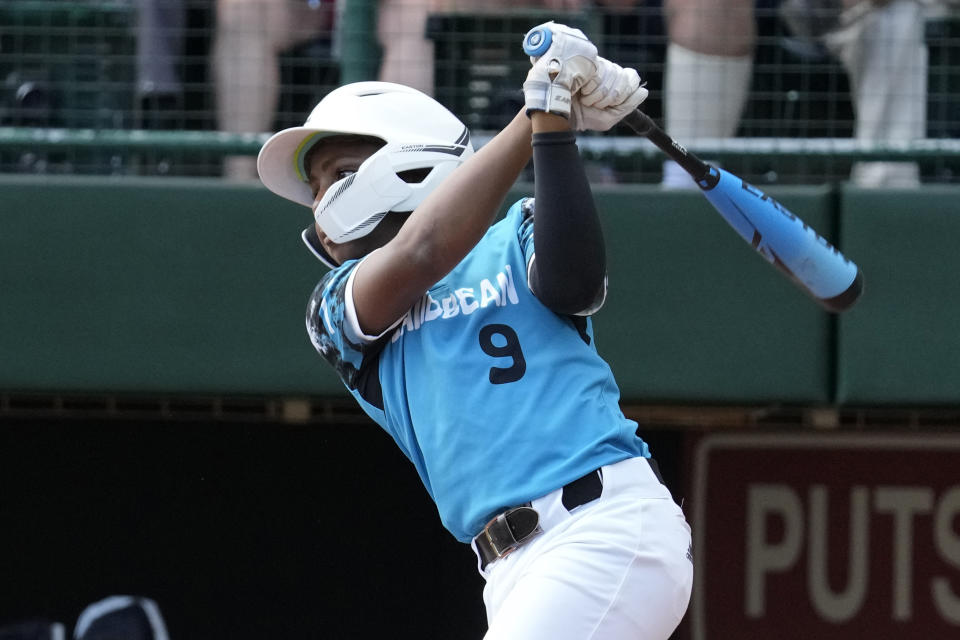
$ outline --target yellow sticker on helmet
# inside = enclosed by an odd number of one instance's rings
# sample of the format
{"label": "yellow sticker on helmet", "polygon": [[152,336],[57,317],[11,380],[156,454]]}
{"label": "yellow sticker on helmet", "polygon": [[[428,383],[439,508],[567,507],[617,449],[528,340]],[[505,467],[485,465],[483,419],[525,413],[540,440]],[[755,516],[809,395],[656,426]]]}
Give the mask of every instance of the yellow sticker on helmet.
{"label": "yellow sticker on helmet", "polygon": [[302,182],[309,182],[309,178],[304,164],[305,156],[314,145],[324,135],[323,132],[316,132],[303,139],[298,146],[295,152],[293,160],[295,172]]}

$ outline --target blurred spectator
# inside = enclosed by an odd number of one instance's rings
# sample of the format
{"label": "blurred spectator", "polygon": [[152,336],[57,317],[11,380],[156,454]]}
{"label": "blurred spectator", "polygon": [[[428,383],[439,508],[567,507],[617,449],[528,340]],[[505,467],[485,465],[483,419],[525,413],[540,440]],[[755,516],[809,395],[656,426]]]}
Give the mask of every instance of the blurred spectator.
{"label": "blurred spectator", "polygon": [[[164,618],[155,600],[144,596],[114,595],[92,603],[83,609],[77,620],[71,637],[75,640],[169,640],[169,635]],[[0,640],[63,640],[67,637],[65,625],[38,618],[0,626]]]}
{"label": "blurred spectator", "polygon": [[382,57],[378,80],[403,84],[419,90],[429,95],[434,95],[434,44],[426,35],[427,18],[430,14],[448,9],[449,0],[381,0],[378,15],[378,40],[381,47]]}
{"label": "blurred spectator", "polygon": [[[262,132],[272,130],[280,92],[279,54],[296,44],[332,33],[333,11],[332,3],[303,0],[216,0],[216,29],[212,49],[212,65],[216,96],[218,129],[235,133]],[[233,179],[248,179],[256,177],[256,158],[251,156],[225,157],[224,176]]]}
{"label": "blurred spectator", "polygon": [[[882,142],[904,142],[926,136],[926,99],[927,53],[923,35],[923,11],[917,0],[784,0],[785,18],[795,34],[823,43],[842,62],[849,76],[856,119],[854,136],[860,140]],[[665,15],[669,40],[664,81],[664,113],[666,130],[686,145],[697,139],[733,137],[736,133],[750,86],[756,35],[753,0],[665,0]],[[920,182],[916,163],[872,162],[855,164],[851,179],[861,186],[914,186]],[[674,162],[664,163],[663,186],[693,187],[691,180]]]}
{"label": "blurred spectator", "polygon": [[170,640],[165,621],[157,604],[153,599],[141,596],[113,595],[88,605],[81,613],[77,620],[73,634],[74,640]]}
{"label": "blurred spectator", "polygon": [[[279,56],[285,50],[297,44],[320,37],[332,37],[337,6],[332,0],[216,0],[216,32],[213,48],[213,76],[216,88],[218,129],[230,132],[264,132],[272,129],[280,90]],[[425,36],[426,19],[430,12],[442,10],[445,0],[381,0],[378,9],[378,39],[383,53],[379,79],[406,84],[433,95],[433,44]],[[256,178],[255,157],[236,156],[225,158],[224,176],[233,179]]]}
{"label": "blurred spectator", "polygon": [[[218,129],[238,133],[267,131],[272,129],[280,90],[279,56],[285,50],[299,43],[323,36],[332,37],[336,11],[333,3],[346,0],[216,0],[216,30],[213,46],[213,77],[216,90]],[[425,32],[429,14],[462,10],[477,13],[501,11],[518,5],[510,0],[485,0],[481,3],[452,0],[379,0],[377,23],[377,37],[382,54],[378,79],[407,85],[431,95],[435,94],[434,71],[434,45]],[[225,158],[224,176],[231,179],[256,178],[255,157],[234,156]],[[580,10],[585,0],[523,0],[521,7],[565,11]]]}
{"label": "blurred spectator", "polygon": [[[378,18],[378,38],[383,54],[379,76],[380,80],[408,85],[432,96],[435,92],[434,70],[434,43],[426,34],[427,19],[430,14],[460,12],[479,14],[500,12],[519,9],[541,9],[562,12],[578,11],[583,8],[587,0],[449,0],[381,0]],[[612,2],[630,2],[633,0],[608,0]]]}
{"label": "blurred spectator", "polygon": [[[823,36],[828,47],[848,71],[856,117],[854,137],[865,141],[904,142],[926,137],[928,53],[924,37],[924,10],[916,0],[893,0],[884,5],[863,2],[859,5],[865,12],[858,18],[854,6],[847,9],[853,12],[852,23]],[[856,185],[871,187],[907,187],[919,185],[919,165],[908,162],[861,162],[854,165],[851,177]]]}
{"label": "blurred spectator", "polygon": [[186,11],[183,0],[137,0],[137,33],[136,48],[137,82],[136,93],[139,110],[138,127],[159,129],[172,128],[176,125],[177,112],[182,108],[182,86],[178,65],[183,55]]}

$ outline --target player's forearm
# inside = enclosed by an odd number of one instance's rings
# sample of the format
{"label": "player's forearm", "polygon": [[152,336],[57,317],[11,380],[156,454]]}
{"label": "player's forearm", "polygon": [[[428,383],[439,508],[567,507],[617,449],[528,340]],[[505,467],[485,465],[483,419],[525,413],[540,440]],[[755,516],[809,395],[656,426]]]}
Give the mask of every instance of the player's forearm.
{"label": "player's forearm", "polygon": [[589,183],[582,165],[574,134],[569,131],[543,132],[533,135],[535,177],[534,242],[536,257],[530,274],[533,291],[544,304],[558,313],[575,314],[592,307],[602,293],[606,267],[602,231]]}
{"label": "player's forearm", "polygon": [[508,191],[532,156],[531,140],[532,128],[530,120],[521,111],[502,131],[457,169],[425,199],[405,224],[394,241],[406,247],[411,261],[421,264],[420,270],[425,272],[428,287],[445,275],[464,258],[485,233],[494,219]]}

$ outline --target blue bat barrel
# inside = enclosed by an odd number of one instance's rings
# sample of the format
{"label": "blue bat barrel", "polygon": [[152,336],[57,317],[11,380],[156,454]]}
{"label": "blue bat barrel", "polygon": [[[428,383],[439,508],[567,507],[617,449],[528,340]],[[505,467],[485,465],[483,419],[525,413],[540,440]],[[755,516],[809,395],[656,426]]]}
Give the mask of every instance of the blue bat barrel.
{"label": "blue bat barrel", "polygon": [[856,301],[862,292],[863,280],[859,267],[802,220],[764,192],[729,172],[710,166],[710,176],[698,182],[706,198],[746,242],[750,243],[758,253],[796,282],[827,309],[834,312],[844,311]]}

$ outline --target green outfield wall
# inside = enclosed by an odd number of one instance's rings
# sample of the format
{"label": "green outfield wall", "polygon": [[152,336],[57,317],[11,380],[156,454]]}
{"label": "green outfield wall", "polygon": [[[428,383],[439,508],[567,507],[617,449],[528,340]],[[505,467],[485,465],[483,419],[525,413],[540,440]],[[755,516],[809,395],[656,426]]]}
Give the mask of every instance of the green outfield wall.
{"label": "green outfield wall", "polygon": [[[852,404],[948,404],[960,402],[960,283],[958,188],[925,188],[919,191],[865,191],[831,186],[770,188],[769,193],[838,244],[863,267],[867,291],[858,305],[839,318],[827,314],[744,245],[697,193],[662,192],[655,186],[602,186],[594,189],[603,213],[610,266],[608,302],[596,318],[597,346],[614,369],[627,402]],[[216,180],[183,179],[35,178],[0,176],[0,391],[343,395],[339,382],[311,348],[304,329],[304,302],[324,269],[302,247],[297,233],[310,221],[308,210],[282,201],[257,185],[232,185]]]}

